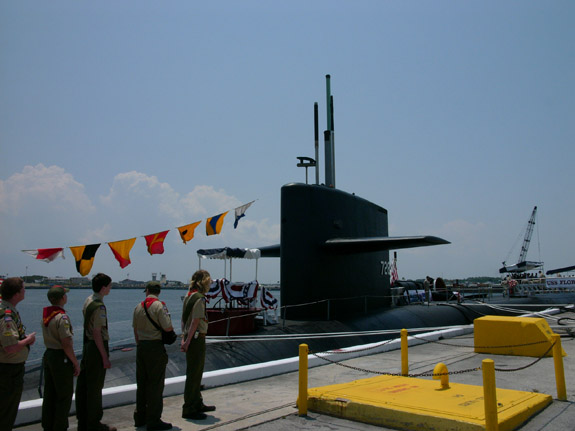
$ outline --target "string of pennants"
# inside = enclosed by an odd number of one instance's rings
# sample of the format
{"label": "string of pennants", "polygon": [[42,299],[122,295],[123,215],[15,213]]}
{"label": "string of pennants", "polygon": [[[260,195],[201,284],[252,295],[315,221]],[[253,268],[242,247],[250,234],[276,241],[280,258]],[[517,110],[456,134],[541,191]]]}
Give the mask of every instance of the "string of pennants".
{"label": "string of pennants", "polygon": [[[96,253],[101,244],[90,244],[81,246],[69,247],[76,261],[76,268],[80,275],[85,276],[91,271]],[[121,268],[128,266],[131,262],[129,254],[137,238],[132,238],[124,240],[111,242],[107,243],[119,263]],[[150,255],[159,254],[164,254],[164,241],[170,230],[164,231],[142,236],[145,238],[147,249]],[[45,248],[47,249],[23,250],[21,251],[32,256],[36,259],[51,262],[60,257],[64,258],[64,248]],[[225,212],[206,219],[206,234],[207,236],[220,234],[222,229],[225,217],[230,211]],[[195,234],[195,229],[200,225],[202,221],[198,221],[177,228],[184,244],[193,239]],[[255,201],[255,200],[234,209],[235,214],[234,229],[237,228],[239,220],[244,217],[247,210]]]}

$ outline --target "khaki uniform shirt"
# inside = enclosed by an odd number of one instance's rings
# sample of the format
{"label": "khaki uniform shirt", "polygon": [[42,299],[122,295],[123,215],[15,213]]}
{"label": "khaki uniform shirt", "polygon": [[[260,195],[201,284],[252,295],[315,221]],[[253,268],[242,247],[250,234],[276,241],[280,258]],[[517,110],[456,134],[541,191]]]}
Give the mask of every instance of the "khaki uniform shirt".
{"label": "khaki uniform shirt", "polygon": [[[108,341],[109,337],[107,325],[107,313],[105,305],[101,305],[98,309],[93,312],[89,323],[88,321],[86,327],[87,325],[86,335],[89,340],[93,340],[93,332],[95,328],[101,328],[102,341]],[[103,303],[103,296],[98,293],[94,293],[87,298],[83,306],[83,314],[85,319],[86,313],[86,309],[94,300],[98,300]]]}
{"label": "khaki uniform shirt", "polygon": [[[161,340],[162,338],[160,331],[154,327],[149,318],[148,318],[141,302],[134,308],[133,319],[133,327],[137,333],[139,341],[146,340]],[[172,328],[171,318],[167,308],[160,300],[156,300],[147,307],[147,309],[151,319],[160,327],[165,330]],[[148,298],[153,298],[158,299],[157,295],[148,295]]]}
{"label": "khaki uniform shirt", "polygon": [[7,301],[1,299],[0,304],[0,363],[5,363],[16,364],[23,363],[27,360],[29,352],[29,346],[27,346],[18,352],[9,354],[3,348],[17,344],[21,339],[25,338],[25,329],[21,321],[19,313],[13,305]]}
{"label": "khaki uniform shirt", "polygon": [[44,343],[47,349],[56,349],[63,350],[62,340],[69,337],[73,337],[73,329],[69,318],[67,314],[59,314],[50,320],[48,326],[45,326],[42,322],[42,328]]}
{"label": "khaki uniform shirt", "polygon": [[[196,318],[200,319],[197,330],[202,334],[206,334],[208,329],[208,321],[206,311],[206,301],[204,296],[197,300],[193,307],[191,312],[186,322],[182,322],[183,324],[182,330],[185,340],[192,320]],[[189,295],[184,299],[183,308],[185,310],[189,301],[192,298],[193,294]]]}

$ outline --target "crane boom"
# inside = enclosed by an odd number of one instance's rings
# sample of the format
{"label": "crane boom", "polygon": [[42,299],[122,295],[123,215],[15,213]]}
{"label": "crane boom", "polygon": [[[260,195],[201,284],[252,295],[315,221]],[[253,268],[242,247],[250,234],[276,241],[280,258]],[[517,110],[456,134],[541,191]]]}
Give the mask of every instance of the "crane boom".
{"label": "crane boom", "polygon": [[521,249],[519,259],[517,263],[512,265],[507,265],[505,261],[503,263],[503,267],[499,269],[499,273],[522,273],[543,266],[543,262],[526,261],[526,259],[534,227],[537,210],[537,206],[535,206],[529,220]]}
{"label": "crane boom", "polygon": [[526,232],[522,246],[519,258],[518,263],[523,262],[526,260],[528,250],[535,223],[535,219],[537,211],[537,206],[535,206],[529,220]]}

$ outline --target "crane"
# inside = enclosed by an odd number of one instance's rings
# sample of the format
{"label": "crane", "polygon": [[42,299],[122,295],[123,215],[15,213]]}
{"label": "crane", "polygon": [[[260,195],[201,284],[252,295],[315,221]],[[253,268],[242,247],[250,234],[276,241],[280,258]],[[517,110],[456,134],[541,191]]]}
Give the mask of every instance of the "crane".
{"label": "crane", "polygon": [[537,205],[533,209],[531,216],[528,222],[524,238],[519,257],[517,264],[507,266],[505,260],[503,263],[503,267],[498,271],[501,273],[506,273],[511,272],[516,273],[520,273],[543,266],[543,262],[537,262],[527,261],[526,259],[534,227],[537,210]]}

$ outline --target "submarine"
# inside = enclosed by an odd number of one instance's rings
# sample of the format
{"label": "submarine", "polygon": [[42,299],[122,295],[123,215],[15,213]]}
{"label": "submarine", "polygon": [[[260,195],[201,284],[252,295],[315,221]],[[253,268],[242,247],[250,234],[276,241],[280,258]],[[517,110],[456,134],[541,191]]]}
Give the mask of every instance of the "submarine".
{"label": "submarine", "polygon": [[[298,356],[298,345],[305,341],[314,353],[389,340],[397,337],[400,330],[423,331],[429,328],[471,324],[475,318],[488,314],[513,315],[511,311],[493,309],[487,304],[466,304],[440,303],[394,306],[391,295],[389,250],[450,244],[447,240],[433,236],[389,236],[387,210],[363,198],[336,188],[335,184],[334,107],[330,87],[330,76],[326,75],[328,126],[324,133],[325,151],[325,183],[319,183],[319,156],[318,103],[314,104],[315,158],[299,157],[299,165],[306,168],[315,167],[316,184],[289,183],[281,188],[281,223],[279,244],[258,247],[262,258],[280,258],[280,297],[282,308],[282,323],[259,327],[247,337],[208,337],[204,372],[255,364]],[[106,373],[105,388],[136,383],[135,343],[128,343],[110,351],[110,357],[113,367]],[[186,361],[178,343],[166,346],[169,360],[166,370],[166,378],[186,375]],[[39,366],[26,371],[22,401],[38,398]],[[397,333],[382,333],[382,330],[397,330]]]}

